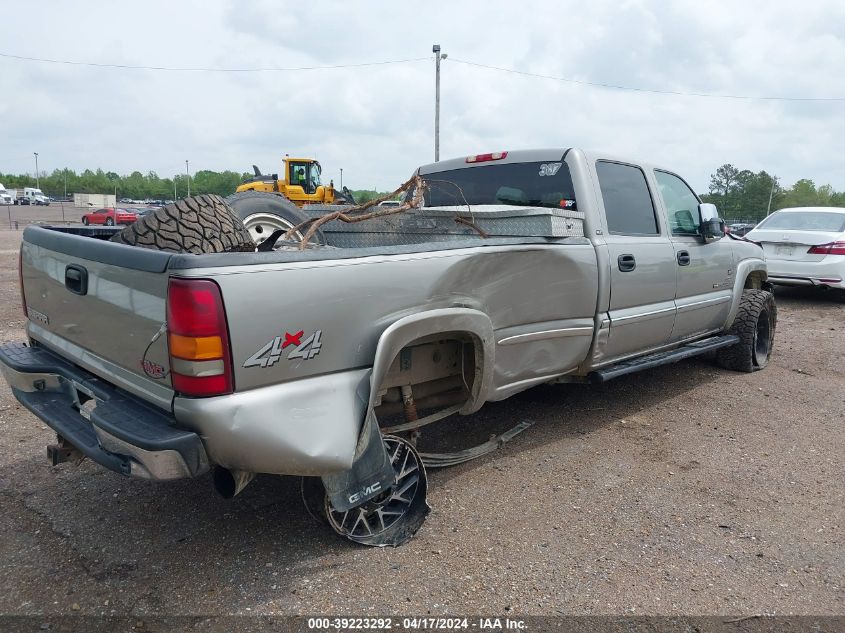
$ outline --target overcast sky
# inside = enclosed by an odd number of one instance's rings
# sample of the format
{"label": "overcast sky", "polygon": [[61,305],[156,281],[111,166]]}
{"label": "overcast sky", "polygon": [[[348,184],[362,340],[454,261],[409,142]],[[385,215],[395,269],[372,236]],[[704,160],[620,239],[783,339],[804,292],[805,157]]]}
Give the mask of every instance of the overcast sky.
{"label": "overcast sky", "polygon": [[41,2],[4,1],[1,53],[75,61],[149,66],[233,68],[321,66],[426,58],[401,64],[290,72],[219,73],[113,69],[0,59],[0,172],[34,172],[33,152],[38,151],[40,170],[98,168],[124,173],[155,170],[161,177],[196,169],[249,171],[254,162],[267,172],[276,171],[283,154],[318,157],[325,175],[353,188],[393,189],[418,165],[433,161],[434,79],[433,42],[449,55],[442,68],[441,157],[529,147],[586,147],[646,159],[679,170],[701,193],[707,190],[710,174],[722,163],[776,174],[786,186],[803,177],[844,190],[845,101],[797,102],[671,96],[609,89],[519,75],[466,65],[459,60],[584,81],[681,92],[804,97],[845,97],[845,4],[840,0],[741,2],[551,1],[419,2],[316,2],[248,1]]}

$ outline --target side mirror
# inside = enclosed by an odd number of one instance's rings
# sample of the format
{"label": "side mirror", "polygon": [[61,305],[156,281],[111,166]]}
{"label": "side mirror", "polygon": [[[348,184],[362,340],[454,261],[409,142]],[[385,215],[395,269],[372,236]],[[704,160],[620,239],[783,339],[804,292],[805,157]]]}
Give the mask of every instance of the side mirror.
{"label": "side mirror", "polygon": [[718,215],[718,211],[715,205],[710,203],[702,203],[698,205],[699,221],[699,234],[705,243],[710,243],[718,240],[724,237],[724,221]]}

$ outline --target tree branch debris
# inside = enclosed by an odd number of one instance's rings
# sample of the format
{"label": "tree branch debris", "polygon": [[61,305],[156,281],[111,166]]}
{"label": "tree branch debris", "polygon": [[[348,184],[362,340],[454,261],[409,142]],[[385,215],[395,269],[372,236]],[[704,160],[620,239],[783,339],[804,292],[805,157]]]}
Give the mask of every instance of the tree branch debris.
{"label": "tree branch debris", "polygon": [[[363,204],[350,207],[331,212],[317,218],[311,218],[291,228],[282,236],[282,240],[288,240],[297,234],[303,235],[299,245],[299,250],[304,250],[319,228],[326,223],[337,220],[347,223],[354,223],[404,212],[422,207],[426,185],[418,175],[414,175],[397,189],[390,193]],[[382,207],[375,211],[367,212],[368,210],[382,202],[393,199],[401,193],[405,193],[413,188],[414,192],[410,199],[403,201],[398,207]]]}

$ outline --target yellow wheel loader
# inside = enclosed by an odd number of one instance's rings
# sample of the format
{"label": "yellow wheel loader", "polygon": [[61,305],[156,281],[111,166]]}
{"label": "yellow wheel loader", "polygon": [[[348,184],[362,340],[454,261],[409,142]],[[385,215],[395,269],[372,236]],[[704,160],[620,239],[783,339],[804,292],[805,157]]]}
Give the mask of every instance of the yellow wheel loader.
{"label": "yellow wheel loader", "polygon": [[277,174],[266,175],[262,174],[257,166],[253,165],[255,176],[238,186],[235,192],[258,191],[279,194],[285,197],[299,207],[309,204],[354,204],[351,194],[345,187],[343,191],[336,191],[332,182],[325,186],[321,181],[321,167],[318,161],[312,159],[298,158],[293,158],[286,156],[283,160],[284,169],[282,178]]}
{"label": "yellow wheel loader", "polygon": [[[321,181],[321,166],[317,160],[287,157],[283,159],[283,179],[277,174],[263,175],[257,166],[253,165],[255,176],[242,183],[226,201],[243,222],[255,243],[261,245],[276,229],[289,230],[315,214],[325,213],[336,205],[356,204],[350,191],[344,187],[342,191],[336,190],[332,182],[325,186]],[[322,242],[322,233],[318,233],[313,240]]]}

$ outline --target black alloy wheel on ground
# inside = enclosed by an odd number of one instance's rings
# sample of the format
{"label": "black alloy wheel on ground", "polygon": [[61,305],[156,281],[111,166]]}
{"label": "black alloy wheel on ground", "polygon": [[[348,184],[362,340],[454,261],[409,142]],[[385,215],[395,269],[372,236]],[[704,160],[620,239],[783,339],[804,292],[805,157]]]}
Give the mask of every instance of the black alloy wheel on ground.
{"label": "black alloy wheel on ground", "polygon": [[113,226],[114,224],[114,220],[111,218],[107,218],[105,222],[105,225],[108,226]]}
{"label": "black alloy wheel on ground", "polygon": [[220,196],[211,194],[202,194],[169,204],[145,215],[112,237],[111,241],[147,248],[172,252],[196,254],[230,252],[255,252],[255,244],[241,221]]}
{"label": "black alloy wheel on ground", "polygon": [[[306,214],[289,200],[280,194],[260,191],[245,191],[233,194],[226,198],[226,202],[243,223],[256,245],[259,245],[271,236],[277,229],[286,231],[313,217]],[[324,234],[318,230],[310,242],[314,244],[325,244]],[[305,231],[294,233],[293,239],[300,241]]]}
{"label": "black alloy wheel on ground", "polygon": [[89,225],[89,221],[87,217],[83,217],[82,220],[83,225],[87,226]]}
{"label": "black alloy wheel on ground", "polygon": [[[406,439],[386,434],[383,438],[395,473],[395,484],[381,494],[361,505],[344,512],[334,510],[327,495],[324,499],[323,513],[332,529],[338,534],[356,543],[372,546],[399,546],[411,539],[422,525],[430,510],[427,500],[427,477],[423,462],[415,447]],[[307,490],[303,487],[303,498],[313,515],[312,505],[306,496]]]}
{"label": "black alloy wheel on ground", "polygon": [[718,350],[716,360],[722,367],[736,371],[751,372],[762,369],[767,365],[773,346],[777,317],[777,310],[773,294],[767,290],[747,289],[743,292],[735,319],[728,333],[738,336],[740,340],[736,345]]}

